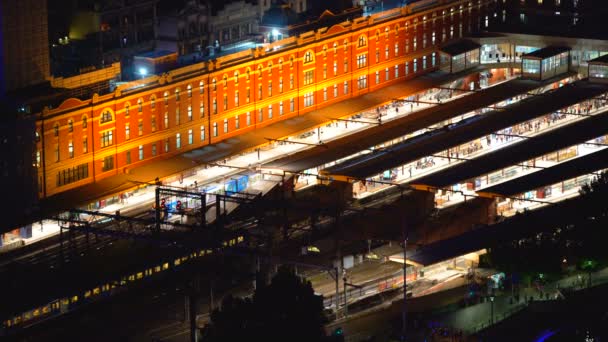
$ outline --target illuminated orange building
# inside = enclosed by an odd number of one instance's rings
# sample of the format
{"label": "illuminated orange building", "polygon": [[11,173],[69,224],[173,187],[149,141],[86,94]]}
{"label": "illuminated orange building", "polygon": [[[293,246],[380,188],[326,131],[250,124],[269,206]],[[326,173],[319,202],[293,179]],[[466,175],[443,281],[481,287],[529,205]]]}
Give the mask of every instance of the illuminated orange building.
{"label": "illuminated orange building", "polygon": [[174,70],[166,74],[150,77],[121,86],[113,93],[85,100],[69,99],[56,108],[45,110],[37,116],[37,159],[39,180],[39,197],[45,197],[123,172],[130,168],[210,144],[353,97],[438,69],[439,65],[438,48],[446,42],[460,38],[479,28],[494,5],[495,0],[428,0],[392,10],[289,38],[255,49],[248,50]]}

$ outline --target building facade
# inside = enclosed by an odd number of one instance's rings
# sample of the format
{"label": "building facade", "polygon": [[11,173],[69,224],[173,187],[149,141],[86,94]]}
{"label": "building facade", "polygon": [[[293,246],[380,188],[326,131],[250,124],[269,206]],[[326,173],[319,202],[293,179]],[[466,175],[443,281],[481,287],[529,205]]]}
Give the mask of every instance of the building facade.
{"label": "building facade", "polygon": [[244,51],[174,70],[161,76],[153,76],[121,86],[113,93],[88,99],[68,99],[56,108],[43,110],[37,117],[36,167],[38,171],[39,197],[43,198],[124,172],[130,168],[211,144],[296,116],[412,78],[439,69],[439,47],[445,43],[460,38],[481,27],[481,18],[493,9],[494,0],[433,1],[429,0],[321,29],[285,39],[259,48]]}
{"label": "building facade", "polygon": [[24,0],[20,1],[6,0],[0,0],[0,54],[2,61],[0,68],[0,97],[7,91],[13,90],[45,82],[50,74],[47,4],[47,0]]}

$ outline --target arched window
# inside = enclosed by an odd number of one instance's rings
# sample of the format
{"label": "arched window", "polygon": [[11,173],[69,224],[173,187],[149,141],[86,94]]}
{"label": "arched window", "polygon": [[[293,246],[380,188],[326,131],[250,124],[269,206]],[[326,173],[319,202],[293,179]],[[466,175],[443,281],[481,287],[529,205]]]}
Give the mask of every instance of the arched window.
{"label": "arched window", "polygon": [[269,62],[268,65],[268,75],[271,76],[272,74],[272,69],[273,65],[272,62]]}
{"label": "arched window", "polygon": [[165,91],[163,97],[164,95],[164,104],[167,105],[168,103],[169,92],[167,91]]}
{"label": "arched window", "polygon": [[279,71],[282,71],[283,69],[283,61],[281,58],[279,61]]}
{"label": "arched window", "polygon": [[68,121],[68,130],[69,132],[73,132],[73,121],[74,120],[70,119]]}
{"label": "arched window", "polygon": [[345,53],[346,52],[348,48],[348,40],[345,40],[343,44],[344,48]]}
{"label": "arched window", "polygon": [[294,58],[293,56],[290,56],[290,68],[293,68]]}
{"label": "arched window", "polygon": [[59,136],[59,124],[57,123],[55,123],[54,128],[54,136],[57,137]]}
{"label": "arched window", "polygon": [[215,78],[213,78],[212,81],[212,90],[215,91],[217,90],[217,82]]}
{"label": "arched window", "polygon": [[100,121],[101,124],[113,121],[113,117],[111,112],[106,110],[102,114]]}
{"label": "arched window", "polygon": [[323,57],[327,57],[327,45],[324,45],[323,48]]}
{"label": "arched window", "polygon": [[138,99],[138,112],[141,113],[143,112],[143,101],[140,97],[140,99]]}
{"label": "arched window", "polygon": [[188,98],[191,98],[192,96],[192,87],[189,83],[187,86],[187,92]]}
{"label": "arched window", "polygon": [[365,47],[367,45],[366,41],[366,37],[363,35],[361,35],[358,39],[358,47]]}
{"label": "arched window", "polygon": [[204,94],[204,81],[201,80],[199,83],[199,94],[202,94],[200,95]]}
{"label": "arched window", "polygon": [[252,69],[248,68],[246,70],[246,81],[249,81],[250,79],[250,74],[251,70]]}
{"label": "arched window", "polygon": [[258,77],[261,78],[262,76],[262,67],[263,69],[262,65],[258,65]]}
{"label": "arched window", "polygon": [[87,128],[88,123],[88,119],[86,115],[84,117],[83,115],[82,122],[82,127],[83,129]]}
{"label": "arched window", "polygon": [[125,116],[129,116],[130,114],[130,106],[128,102],[126,105],[125,103]]}
{"label": "arched window", "polygon": [[155,107],[155,101],[156,99],[154,95],[150,97],[150,106],[153,110]]}
{"label": "arched window", "polygon": [[36,142],[40,142],[40,135],[38,131],[36,131],[35,134],[35,140]]}
{"label": "arched window", "polygon": [[223,85],[225,89],[227,86],[227,77],[225,74],[223,77]]}
{"label": "arched window", "polygon": [[334,49],[333,53],[335,54],[337,53],[337,49],[338,45],[335,41],[333,45],[333,51]]}
{"label": "arched window", "polygon": [[175,93],[175,97],[176,101],[179,101],[180,99],[180,89],[178,88],[176,88]]}
{"label": "arched window", "polygon": [[234,76],[234,80],[235,84],[238,84],[239,80],[239,72],[237,71],[235,71]]}
{"label": "arched window", "polygon": [[314,59],[312,51],[307,51],[304,56],[304,63],[310,63],[314,61]]}

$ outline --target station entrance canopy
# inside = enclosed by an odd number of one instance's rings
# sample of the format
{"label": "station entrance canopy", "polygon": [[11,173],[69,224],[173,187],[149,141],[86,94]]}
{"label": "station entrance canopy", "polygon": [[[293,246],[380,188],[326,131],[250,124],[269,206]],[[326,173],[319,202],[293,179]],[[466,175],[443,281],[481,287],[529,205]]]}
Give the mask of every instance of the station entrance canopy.
{"label": "station entrance canopy", "polygon": [[451,73],[459,72],[480,65],[480,46],[479,44],[469,40],[461,40],[457,42],[440,48],[441,70]]}
{"label": "station entrance canopy", "polygon": [[545,80],[558,75],[568,72],[570,60],[570,48],[568,47],[549,46],[524,55],[522,57],[522,77],[537,80]]}

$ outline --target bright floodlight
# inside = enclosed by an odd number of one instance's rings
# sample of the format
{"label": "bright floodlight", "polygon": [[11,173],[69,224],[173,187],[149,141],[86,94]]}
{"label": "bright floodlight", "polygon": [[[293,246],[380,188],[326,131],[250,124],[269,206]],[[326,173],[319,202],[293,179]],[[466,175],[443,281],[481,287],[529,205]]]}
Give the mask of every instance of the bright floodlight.
{"label": "bright floodlight", "polygon": [[139,74],[143,76],[147,75],[147,69],[143,67],[142,67],[140,68],[139,69]]}
{"label": "bright floodlight", "polygon": [[277,29],[273,29],[272,31],[272,35],[275,37],[276,37],[280,34],[279,33]]}

